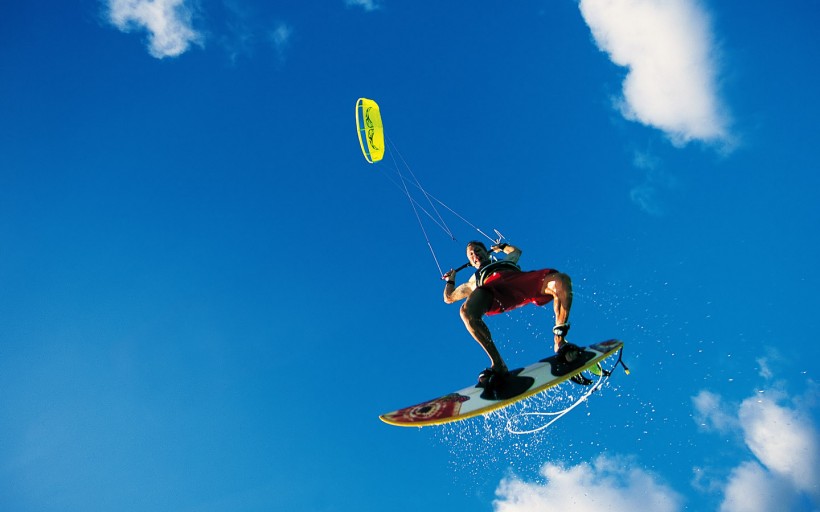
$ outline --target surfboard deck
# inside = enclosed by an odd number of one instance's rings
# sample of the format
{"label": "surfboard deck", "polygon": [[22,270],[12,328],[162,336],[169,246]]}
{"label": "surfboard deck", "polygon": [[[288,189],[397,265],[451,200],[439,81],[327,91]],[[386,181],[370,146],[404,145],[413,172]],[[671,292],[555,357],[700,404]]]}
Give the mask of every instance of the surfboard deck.
{"label": "surfboard deck", "polygon": [[588,369],[614,354],[623,347],[623,342],[613,339],[583,347],[582,352],[571,364],[559,359],[555,356],[551,356],[524,368],[515,370],[499,386],[488,390],[474,385],[432,400],[381,415],[380,419],[386,423],[398,426],[419,427],[445,424],[485,414],[500,409],[555,386]]}

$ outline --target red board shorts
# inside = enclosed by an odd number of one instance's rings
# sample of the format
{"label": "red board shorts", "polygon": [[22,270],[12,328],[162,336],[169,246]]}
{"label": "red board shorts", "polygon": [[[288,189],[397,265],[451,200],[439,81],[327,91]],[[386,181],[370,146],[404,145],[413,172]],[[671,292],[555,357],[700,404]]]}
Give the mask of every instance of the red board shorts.
{"label": "red board shorts", "polygon": [[531,303],[539,306],[543,306],[553,300],[553,296],[543,293],[545,277],[558,271],[553,269],[544,269],[535,271],[519,272],[498,272],[487,277],[481,288],[492,293],[494,301],[485,315],[496,315]]}

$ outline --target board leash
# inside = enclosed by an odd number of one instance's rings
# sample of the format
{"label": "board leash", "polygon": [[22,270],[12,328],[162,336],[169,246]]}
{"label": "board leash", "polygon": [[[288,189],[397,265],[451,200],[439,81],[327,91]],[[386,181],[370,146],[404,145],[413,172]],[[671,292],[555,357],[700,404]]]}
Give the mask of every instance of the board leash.
{"label": "board leash", "polygon": [[[536,433],[547,428],[560,419],[576,407],[587,400],[593,393],[601,389],[611,376],[617,366],[622,366],[626,374],[630,375],[630,370],[623,361],[623,346],[618,352],[618,358],[611,370],[604,370],[602,367],[597,381],[593,383],[581,397],[572,404],[561,411],[551,412],[523,412],[508,418],[506,425],[506,430],[511,434],[520,435]],[[512,423],[529,416],[548,417],[553,417],[547,423],[533,429],[527,430],[516,430]]]}

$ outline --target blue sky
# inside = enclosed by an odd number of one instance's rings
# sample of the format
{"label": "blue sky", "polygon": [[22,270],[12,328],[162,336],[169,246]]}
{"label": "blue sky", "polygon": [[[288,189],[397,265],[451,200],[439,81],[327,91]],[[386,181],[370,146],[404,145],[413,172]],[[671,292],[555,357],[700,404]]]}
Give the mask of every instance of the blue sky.
{"label": "blue sky", "polygon": [[[12,511],[241,511],[424,510],[526,512],[535,510],[812,511],[820,510],[820,420],[817,376],[818,202],[818,71],[817,2],[719,2],[624,0],[473,2],[468,6],[425,1],[77,0],[42,4],[7,2],[0,7],[0,452],[0,509]],[[486,232],[497,229],[523,250],[523,267],[562,269],[576,285],[570,339],[579,345],[620,337],[633,375],[616,374],[603,391],[543,432],[523,437],[506,432],[506,414],[421,430],[386,426],[377,415],[469,385],[486,365],[485,356],[464,331],[456,307],[443,304],[438,270],[405,197],[385,178],[389,165],[368,165],[361,156],[354,125],[354,101],[363,96],[379,100],[388,135],[428,190]],[[529,307],[489,321],[509,366],[522,366],[551,353],[552,310]],[[473,229],[453,218],[456,242],[431,229],[431,243],[444,267],[461,265]],[[578,394],[569,384],[527,403],[525,411],[552,411]]]}

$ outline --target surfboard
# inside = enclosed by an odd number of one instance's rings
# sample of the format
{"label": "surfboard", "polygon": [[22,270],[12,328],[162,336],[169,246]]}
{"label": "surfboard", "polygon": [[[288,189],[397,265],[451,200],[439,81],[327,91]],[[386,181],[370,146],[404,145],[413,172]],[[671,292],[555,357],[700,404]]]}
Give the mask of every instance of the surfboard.
{"label": "surfboard", "polygon": [[581,354],[569,363],[555,356],[548,357],[524,368],[514,370],[497,386],[487,389],[475,385],[425,402],[380,415],[380,419],[386,423],[397,426],[416,427],[439,425],[466,419],[492,412],[551,388],[594,366],[614,354],[623,347],[623,342],[614,339],[583,347]]}

